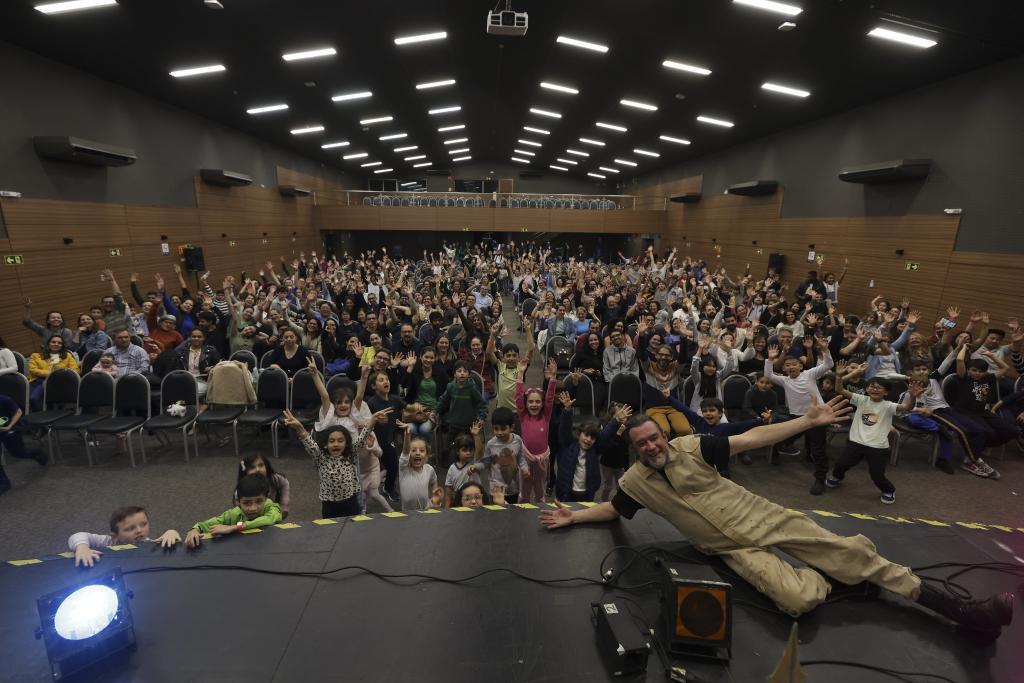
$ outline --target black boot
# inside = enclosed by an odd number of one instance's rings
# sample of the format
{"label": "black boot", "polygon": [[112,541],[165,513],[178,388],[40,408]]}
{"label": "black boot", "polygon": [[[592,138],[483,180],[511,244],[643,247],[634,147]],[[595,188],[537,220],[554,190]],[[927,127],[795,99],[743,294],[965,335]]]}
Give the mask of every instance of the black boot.
{"label": "black boot", "polygon": [[919,604],[965,627],[978,631],[998,636],[1002,627],[1010,624],[1012,620],[1014,597],[1014,593],[1003,593],[992,596],[984,600],[963,600],[923,582],[918,600]]}

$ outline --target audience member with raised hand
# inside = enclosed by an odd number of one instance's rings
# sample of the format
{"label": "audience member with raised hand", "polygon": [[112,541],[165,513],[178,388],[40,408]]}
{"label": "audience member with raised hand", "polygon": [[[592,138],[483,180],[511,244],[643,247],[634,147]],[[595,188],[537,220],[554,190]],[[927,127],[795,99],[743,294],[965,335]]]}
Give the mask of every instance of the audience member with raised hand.
{"label": "audience member with raised hand", "polygon": [[403,378],[408,402],[402,415],[402,421],[408,423],[414,435],[428,435],[434,430],[435,424],[430,418],[430,414],[436,412],[438,402],[448,386],[449,376],[442,365],[437,362],[437,354],[434,347],[423,347],[413,362],[407,364]]}
{"label": "audience member with raised hand", "polygon": [[404,431],[403,448],[399,460],[399,489],[403,511],[423,510],[442,507],[444,502],[444,489],[439,486],[436,471],[430,463],[430,446],[424,437],[414,434],[412,425],[399,421],[396,425]]}
{"label": "audience member with raised hand", "polygon": [[483,422],[478,420],[472,423],[468,433],[460,433],[454,438],[453,448],[456,458],[447,471],[445,482],[446,507],[451,507],[455,492],[471,482],[481,486],[482,478],[479,472],[484,468],[476,462],[483,454]]}
{"label": "audience member with raised hand", "polygon": [[448,444],[450,445],[457,435],[468,432],[474,422],[484,419],[487,413],[487,405],[475,381],[471,379],[470,365],[463,359],[455,364],[454,376],[437,402],[437,417],[448,430]]}
{"label": "audience member with raised hand", "polygon": [[502,486],[507,502],[518,503],[522,477],[530,476],[530,468],[526,458],[522,437],[514,432],[516,414],[507,407],[496,407],[491,416],[492,436],[486,443],[480,462],[484,472],[488,474],[489,486],[492,492],[496,486]]}
{"label": "audience member with raised hand", "polygon": [[346,426],[334,423],[322,430],[318,430],[315,437],[307,431],[298,419],[288,411],[284,411],[284,423],[295,432],[306,452],[313,460],[318,470],[319,480],[318,496],[321,503],[321,517],[328,518],[358,515],[362,510],[360,478],[357,453],[357,446],[361,448],[370,428],[362,429],[355,438]]}
{"label": "audience member with raised hand", "polygon": [[124,506],[116,509],[111,513],[109,525],[110,532],[106,534],[97,534],[86,532],[78,532],[71,535],[68,540],[68,549],[74,553],[75,566],[92,567],[100,560],[103,554],[102,549],[117,545],[151,543],[159,544],[163,549],[171,549],[182,540],[178,532],[170,528],[154,540],[150,538],[150,520],[145,508],[137,506]]}
{"label": "audience member with raised hand", "polygon": [[[393,412],[393,408],[385,408],[373,414],[369,423],[364,429],[365,434],[361,433],[361,439],[357,437],[356,453],[359,459],[360,481],[363,498],[363,512],[367,510],[369,503],[373,501],[386,512],[390,512],[394,510],[380,491],[381,485],[381,459],[383,455],[382,446],[374,431],[382,425],[388,422]],[[396,493],[392,498],[398,498]]]}
{"label": "audience member with raised hand", "polygon": [[529,366],[525,359],[520,361],[516,389],[516,403],[526,458],[529,466],[529,473],[522,478],[521,503],[542,503],[545,499],[545,485],[547,481],[551,458],[548,432],[553,412],[557,387],[556,378],[557,364],[553,358],[548,360],[545,370],[546,389],[532,388],[527,389],[525,383],[525,374]]}
{"label": "audience member with raised hand", "polygon": [[555,491],[556,500],[581,502],[592,501],[601,485],[600,448],[616,430],[617,425],[610,420],[603,430],[596,418],[588,416],[581,418],[574,428],[574,418],[572,407],[575,402],[567,392],[562,392],[558,397],[563,408],[559,420],[559,443],[560,449],[555,459],[556,466]]}
{"label": "audience member with raised hand", "polygon": [[33,303],[31,298],[25,298],[24,303],[24,312],[23,325],[41,338],[41,348],[43,352],[49,352],[49,339],[54,335],[60,336],[69,347],[73,340],[73,331],[65,326],[63,314],[59,311],[54,310],[47,313],[45,325],[41,325],[32,319],[31,310]]}

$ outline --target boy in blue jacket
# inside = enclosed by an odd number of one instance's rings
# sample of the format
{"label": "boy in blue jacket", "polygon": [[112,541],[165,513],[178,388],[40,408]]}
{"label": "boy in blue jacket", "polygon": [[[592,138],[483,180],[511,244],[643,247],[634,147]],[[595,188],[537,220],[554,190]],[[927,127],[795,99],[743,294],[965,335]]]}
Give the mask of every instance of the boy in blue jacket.
{"label": "boy in blue jacket", "polygon": [[598,420],[591,418],[584,420],[578,425],[574,439],[572,406],[575,402],[566,391],[559,394],[559,400],[563,408],[559,422],[559,450],[556,461],[555,493],[557,501],[576,502],[593,501],[596,493],[601,485],[600,454],[603,446],[609,442],[621,424],[616,420],[611,420],[601,429]]}

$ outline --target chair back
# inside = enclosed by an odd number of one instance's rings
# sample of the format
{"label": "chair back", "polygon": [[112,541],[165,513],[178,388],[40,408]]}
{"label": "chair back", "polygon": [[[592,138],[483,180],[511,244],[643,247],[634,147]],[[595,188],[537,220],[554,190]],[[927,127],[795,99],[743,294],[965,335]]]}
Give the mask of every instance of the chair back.
{"label": "chair back", "polygon": [[228,360],[244,362],[247,366],[250,372],[256,369],[257,361],[255,354],[248,350],[239,350],[232,353]]}
{"label": "chair back", "polygon": [[941,388],[944,399],[951,405],[955,402],[956,395],[955,380],[956,374],[952,373],[943,378],[941,384]]}
{"label": "chair back", "polygon": [[57,408],[65,406],[73,406],[77,403],[78,393],[81,377],[73,370],[66,368],[59,368],[50,373],[44,383],[44,396],[43,403],[44,409]]}
{"label": "chair back", "polygon": [[320,352],[313,350],[307,350],[308,355],[312,357],[317,368],[322,375],[325,370],[325,360],[323,356]]}
{"label": "chair back", "polygon": [[321,398],[318,392],[313,375],[307,367],[296,372],[290,381],[289,410],[299,410],[307,408],[319,407],[321,403]]}
{"label": "chair back", "polygon": [[471,371],[471,378],[478,390],[482,397],[484,390],[484,381],[482,375],[481,375],[475,371]]}
{"label": "chair back", "polygon": [[902,395],[908,390],[908,386],[907,382],[901,379],[888,379],[889,390],[887,396],[887,400],[899,403]]}
{"label": "chair back", "polygon": [[81,373],[83,376],[89,373],[99,360],[100,356],[102,355],[102,351],[98,350],[93,350],[86,353],[83,357],[80,364]]}
{"label": "chair back", "polygon": [[259,362],[259,366],[261,370],[265,370],[269,368],[272,362],[273,350],[268,350],[261,356]]}
{"label": "chair back", "polygon": [[731,411],[738,410],[742,407],[745,396],[751,386],[751,382],[745,375],[737,374],[729,375],[724,381],[722,390],[723,396],[723,403],[726,411]]}
{"label": "chair back", "polygon": [[160,406],[161,410],[181,400],[186,407],[198,406],[198,387],[195,377],[186,370],[174,370],[167,374],[162,380],[160,388]]}
{"label": "chair back", "polygon": [[545,347],[545,362],[551,358],[555,358],[558,370],[563,371],[568,370],[574,353],[574,345],[565,337],[561,335],[548,338]]}
{"label": "chair back", "polygon": [[522,313],[524,317],[530,317],[536,308],[538,301],[535,299],[530,298],[525,301],[522,308]]}
{"label": "chair back", "polygon": [[608,406],[612,403],[628,404],[636,415],[642,411],[642,405],[643,387],[638,376],[626,373],[621,373],[614,376],[608,390]]}
{"label": "chair back", "polygon": [[326,386],[329,396],[333,396],[334,392],[340,389],[345,388],[349,389],[354,395],[357,390],[357,383],[344,375],[336,375],[331,377]]}
{"label": "chair back", "polygon": [[4,395],[14,400],[23,413],[27,413],[29,404],[29,383],[26,376],[20,373],[7,373],[0,376],[0,395]]}
{"label": "chair back", "polygon": [[13,355],[14,355],[18,372],[23,375],[27,376],[27,363],[24,355],[16,351],[11,350]]}
{"label": "chair back", "polygon": [[593,383],[587,375],[581,375],[577,385],[575,397],[576,401],[575,406],[583,413],[596,416],[597,412],[597,406],[595,406],[595,400]]}
{"label": "chair back", "polygon": [[144,418],[148,420],[151,416],[150,383],[145,377],[137,373],[132,373],[119,377],[114,386],[114,414],[118,417],[126,417],[130,416]]}
{"label": "chair back", "polygon": [[260,374],[257,382],[256,395],[257,401],[265,407],[281,409],[285,409],[288,404],[289,387],[287,374],[279,368],[268,368]]}
{"label": "chair back", "polygon": [[114,380],[109,374],[97,372],[91,372],[82,377],[79,387],[77,403],[80,412],[101,412],[105,409],[114,407]]}

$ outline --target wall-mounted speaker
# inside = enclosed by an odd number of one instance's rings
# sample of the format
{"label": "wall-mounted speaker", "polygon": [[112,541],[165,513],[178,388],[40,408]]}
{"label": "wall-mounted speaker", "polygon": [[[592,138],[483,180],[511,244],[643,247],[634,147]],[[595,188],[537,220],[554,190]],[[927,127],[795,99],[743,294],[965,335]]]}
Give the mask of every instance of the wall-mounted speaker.
{"label": "wall-mounted speaker", "polygon": [[685,204],[696,203],[700,201],[702,197],[702,192],[688,192],[680,195],[669,197],[669,201],[676,203],[681,203]]}
{"label": "wall-mounted speaker", "polygon": [[932,164],[932,159],[901,159],[843,168],[837,178],[846,182],[867,184],[900,182],[925,179],[928,175]]}
{"label": "wall-mounted speaker", "polygon": [[713,569],[705,565],[677,563],[664,563],[665,581],[663,616],[667,650],[676,655],[702,657],[728,661],[731,657],[732,612],[731,584],[723,582]]}
{"label": "wall-mounted speaker", "polygon": [[777,276],[783,276],[785,265],[785,256],[780,253],[770,253],[768,260],[768,268],[774,271]]}
{"label": "wall-mounted speaker", "polygon": [[192,246],[185,246],[182,252],[186,267],[193,272],[200,272],[205,271],[205,261],[202,247]]}
{"label": "wall-mounted speaker", "polygon": [[772,180],[756,180],[732,185],[726,189],[726,194],[749,196],[764,196],[773,194],[777,191],[778,185],[778,181]]}
{"label": "wall-mounted speaker", "polygon": [[251,177],[245,174],[221,169],[200,169],[200,176],[203,182],[213,185],[229,187],[250,185],[253,181]]}
{"label": "wall-mounted speaker", "polygon": [[282,196],[291,197],[308,196],[313,192],[309,189],[303,188],[293,185],[279,185],[279,191]]}

